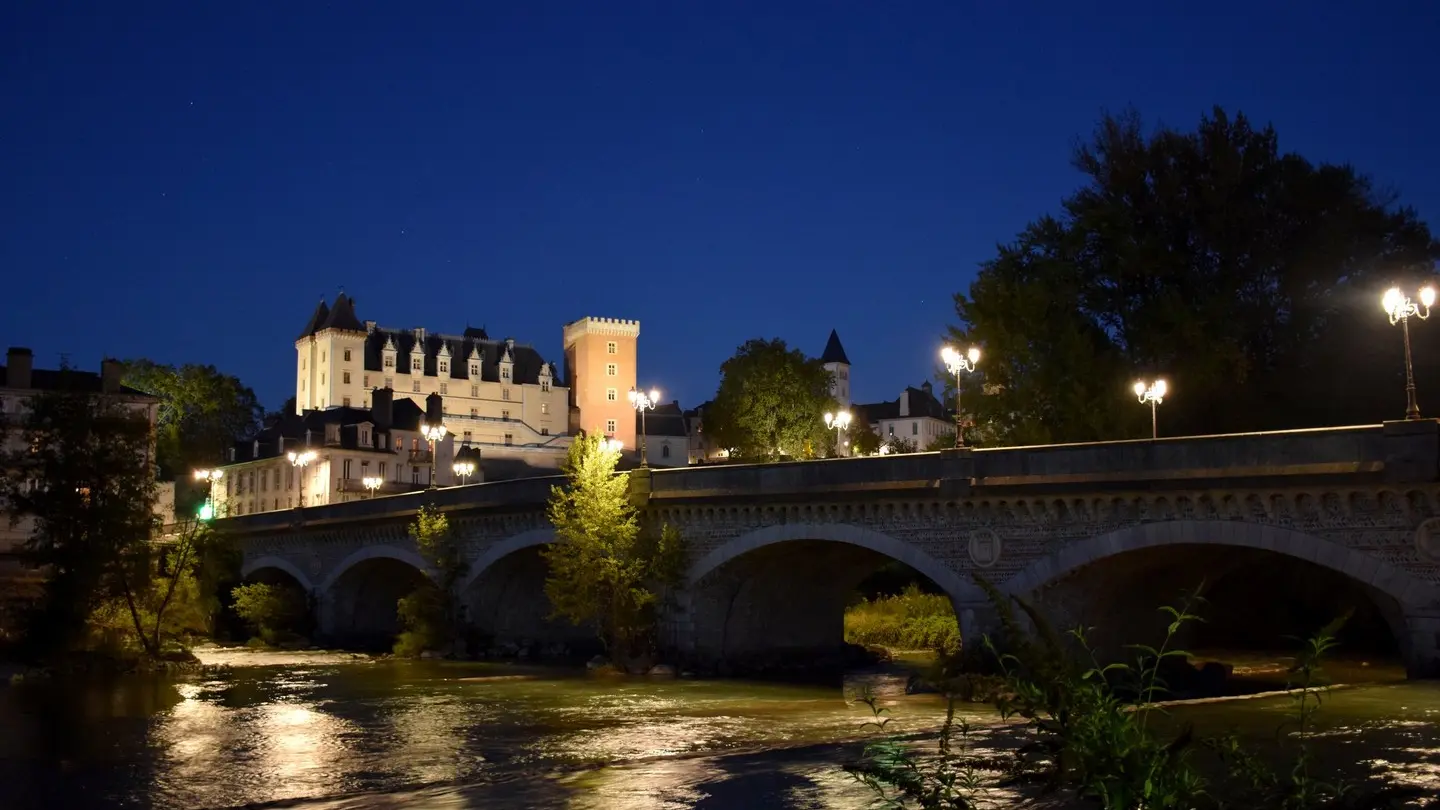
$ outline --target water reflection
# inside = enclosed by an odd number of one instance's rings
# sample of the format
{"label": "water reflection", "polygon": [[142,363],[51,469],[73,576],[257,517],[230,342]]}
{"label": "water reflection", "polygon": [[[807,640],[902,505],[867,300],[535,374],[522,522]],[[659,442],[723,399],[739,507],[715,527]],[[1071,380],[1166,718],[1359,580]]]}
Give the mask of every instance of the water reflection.
{"label": "water reflection", "polygon": [[[7,807],[112,807],[199,808],[328,796],[314,807],[561,807],[642,810],[675,807],[862,807],[866,794],[837,768],[854,751],[828,742],[856,736],[867,712],[848,703],[841,689],[727,682],[612,680],[476,664],[416,663],[354,664],[311,656],[284,667],[240,667],[227,676],[188,682],[132,678],[101,688],[0,688],[0,783]],[[1329,696],[1317,717],[1315,744],[1322,763],[1440,789],[1440,749],[1434,730],[1440,719],[1440,685],[1403,683],[1337,691]],[[1291,703],[1282,698],[1175,708],[1172,722],[1195,722],[1203,734],[1236,729],[1252,740],[1272,740]],[[936,727],[944,709],[937,697],[904,695],[902,678],[870,681],[896,713],[890,730],[905,732]],[[994,712],[979,706],[968,717],[981,726],[994,723]]]}

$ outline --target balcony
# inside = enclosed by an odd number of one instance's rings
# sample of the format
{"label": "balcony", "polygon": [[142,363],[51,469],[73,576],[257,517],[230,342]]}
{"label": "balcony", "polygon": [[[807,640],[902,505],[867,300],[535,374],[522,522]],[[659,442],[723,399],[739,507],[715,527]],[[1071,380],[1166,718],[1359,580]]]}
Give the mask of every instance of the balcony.
{"label": "balcony", "polygon": [[[385,480],[375,492],[376,496],[413,492],[425,489],[429,482],[418,484],[403,481]],[[344,493],[358,493],[369,496],[370,492],[364,485],[362,478],[342,479],[337,480],[336,492]]]}
{"label": "balcony", "polygon": [[432,456],[428,448],[421,448],[421,449],[409,451],[406,456],[407,462],[413,464],[429,464],[432,460]]}

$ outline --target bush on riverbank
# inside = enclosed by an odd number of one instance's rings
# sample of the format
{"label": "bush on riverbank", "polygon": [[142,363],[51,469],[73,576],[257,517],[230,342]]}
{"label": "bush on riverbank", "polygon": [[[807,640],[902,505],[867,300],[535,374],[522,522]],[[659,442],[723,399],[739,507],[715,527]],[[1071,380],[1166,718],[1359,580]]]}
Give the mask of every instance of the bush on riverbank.
{"label": "bush on riverbank", "polygon": [[928,649],[943,652],[959,651],[960,643],[959,627],[950,601],[945,595],[925,593],[912,584],[899,594],[862,600],[845,611],[845,640],[852,644],[881,646],[898,649]]}

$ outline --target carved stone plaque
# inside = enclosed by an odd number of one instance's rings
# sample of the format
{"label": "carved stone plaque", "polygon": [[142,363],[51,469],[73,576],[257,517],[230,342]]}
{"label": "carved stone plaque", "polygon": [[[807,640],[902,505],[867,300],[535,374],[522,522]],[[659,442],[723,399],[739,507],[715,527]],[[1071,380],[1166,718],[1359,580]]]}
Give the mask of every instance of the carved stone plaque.
{"label": "carved stone plaque", "polygon": [[1440,562],[1440,518],[1432,517],[1422,522],[1415,532],[1415,542],[1418,553],[1422,558],[1432,561]]}
{"label": "carved stone plaque", "polygon": [[972,532],[969,541],[969,555],[972,561],[977,567],[986,568],[993,566],[1000,559],[1001,549],[1001,543],[999,538],[993,530],[986,528],[981,528]]}

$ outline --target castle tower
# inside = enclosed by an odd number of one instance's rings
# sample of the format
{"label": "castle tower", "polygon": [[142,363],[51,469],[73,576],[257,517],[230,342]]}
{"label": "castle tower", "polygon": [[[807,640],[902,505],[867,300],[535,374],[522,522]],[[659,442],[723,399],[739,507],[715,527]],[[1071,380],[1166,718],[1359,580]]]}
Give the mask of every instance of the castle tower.
{"label": "castle tower", "polygon": [[296,413],[308,410],[344,406],[359,407],[366,399],[367,392],[362,385],[364,365],[364,344],[368,328],[355,315],[353,300],[341,292],[332,308],[321,301],[296,342],[297,360]]}
{"label": "castle tower", "polygon": [[628,392],[637,385],[637,352],[640,327],[639,321],[607,318],[586,317],[566,325],[562,333],[570,394],[571,432],[601,433],[619,440],[627,451],[636,449],[636,414],[628,399]]}
{"label": "castle tower", "polygon": [[836,332],[833,328],[820,359],[824,368],[832,374],[831,396],[838,401],[841,409],[847,409],[851,406],[850,383],[850,363]]}

